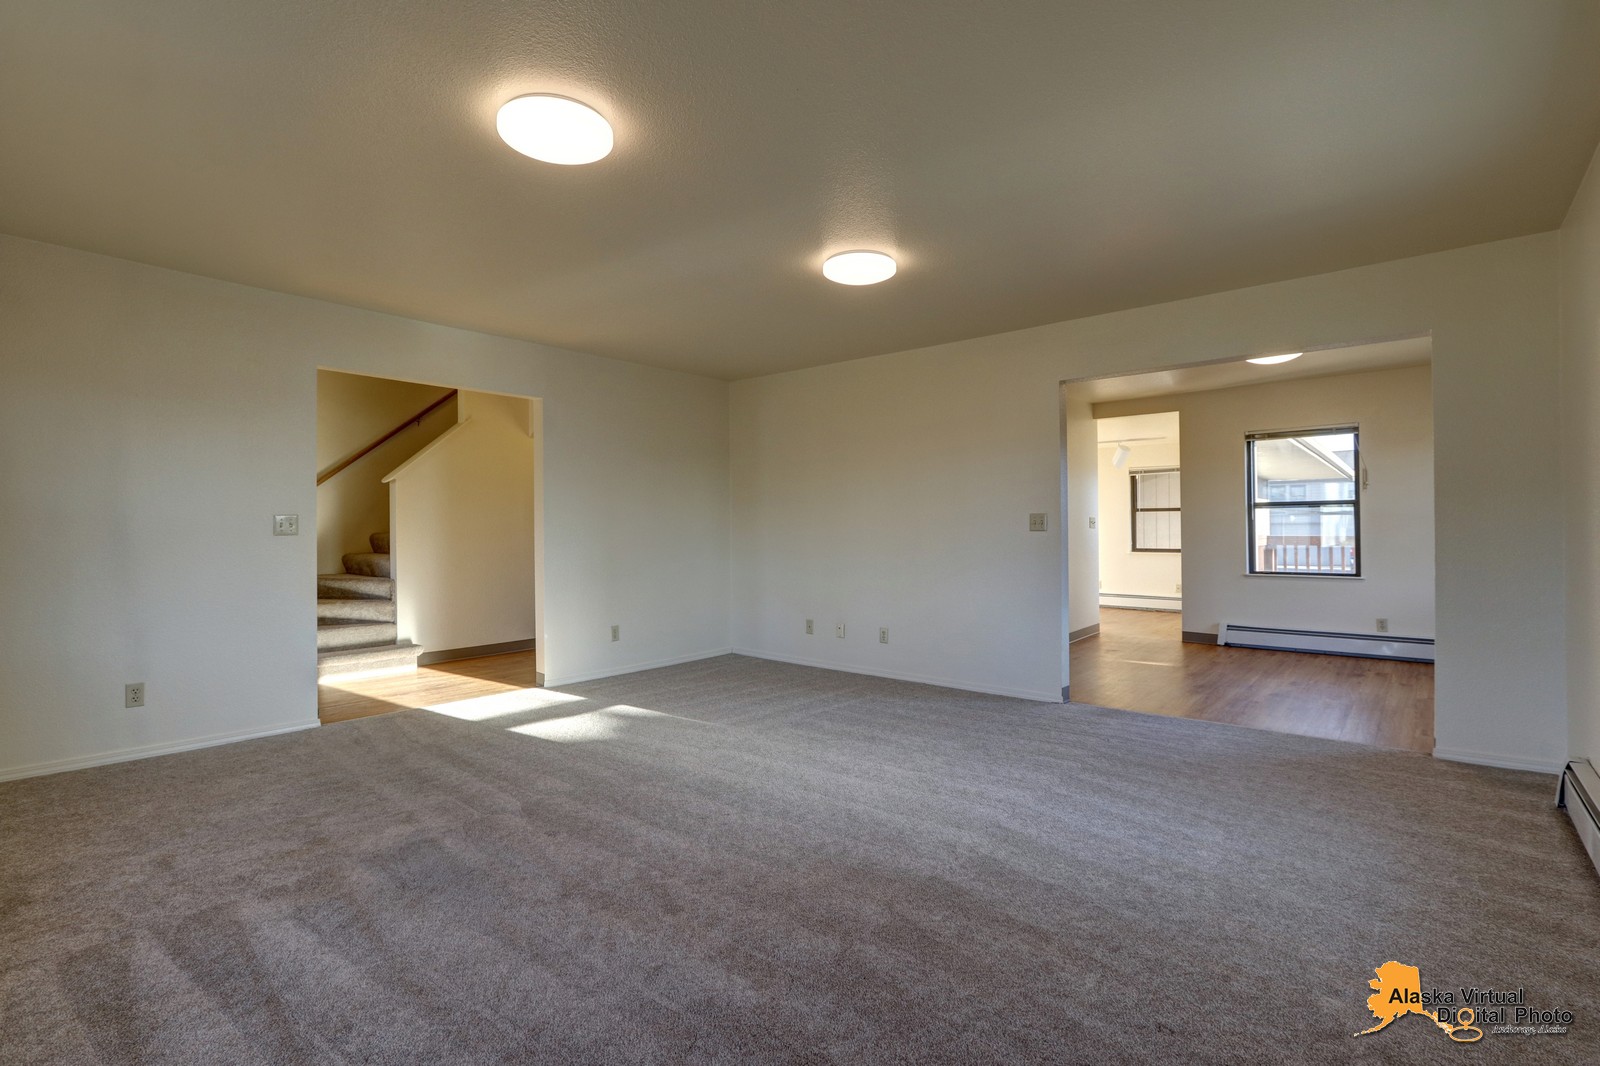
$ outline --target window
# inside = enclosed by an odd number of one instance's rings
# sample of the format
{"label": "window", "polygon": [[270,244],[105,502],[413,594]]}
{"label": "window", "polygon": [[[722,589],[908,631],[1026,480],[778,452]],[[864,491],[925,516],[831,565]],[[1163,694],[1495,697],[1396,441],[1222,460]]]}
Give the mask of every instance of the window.
{"label": "window", "polygon": [[1181,507],[1179,470],[1174,468],[1131,471],[1132,529],[1132,550],[1138,552],[1177,552],[1181,550]]}
{"label": "window", "polygon": [[1247,436],[1249,570],[1251,574],[1338,576],[1359,576],[1358,537],[1359,529],[1358,428],[1348,427],[1255,434]]}

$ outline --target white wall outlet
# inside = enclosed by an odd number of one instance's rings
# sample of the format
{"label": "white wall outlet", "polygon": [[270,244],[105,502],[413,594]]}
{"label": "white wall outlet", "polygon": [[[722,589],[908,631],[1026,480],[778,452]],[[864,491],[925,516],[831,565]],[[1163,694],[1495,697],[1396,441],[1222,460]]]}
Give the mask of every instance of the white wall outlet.
{"label": "white wall outlet", "polygon": [[836,637],[840,638],[844,638],[846,634],[846,624],[841,622],[836,625]]}
{"label": "white wall outlet", "polygon": [[1385,633],[1389,632],[1389,619],[1385,618],[1376,618],[1376,631],[1380,633]]}
{"label": "white wall outlet", "polygon": [[610,628],[610,640],[613,642],[620,642],[620,625],[612,625]]}
{"label": "white wall outlet", "polygon": [[278,514],[273,517],[273,536],[298,536],[298,514]]}
{"label": "white wall outlet", "polygon": [[805,620],[805,631],[806,635],[814,635],[814,621],[809,618]]}
{"label": "white wall outlet", "polygon": [[141,682],[125,684],[125,708],[144,708],[146,701],[146,684]]}
{"label": "white wall outlet", "polygon": [[1182,591],[1182,586],[1181,582],[1175,584],[1175,593],[1181,595]]}
{"label": "white wall outlet", "polygon": [[888,630],[886,627],[880,627],[879,634],[879,641],[881,644],[885,644],[889,643]]}
{"label": "white wall outlet", "polygon": [[1029,514],[1029,531],[1035,532],[1042,531],[1047,531],[1047,514],[1042,512]]}

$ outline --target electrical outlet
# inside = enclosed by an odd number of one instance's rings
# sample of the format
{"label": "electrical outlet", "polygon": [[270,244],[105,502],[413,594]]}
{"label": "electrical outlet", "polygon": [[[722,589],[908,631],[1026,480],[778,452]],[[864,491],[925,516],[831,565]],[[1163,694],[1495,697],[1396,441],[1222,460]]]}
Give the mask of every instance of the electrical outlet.
{"label": "electrical outlet", "polygon": [[1088,529],[1097,529],[1097,516],[1089,516],[1088,521]]}
{"label": "electrical outlet", "polygon": [[889,643],[888,630],[886,627],[880,627],[879,634],[879,641],[881,644],[885,644]]}
{"label": "electrical outlet", "polygon": [[612,642],[616,642],[620,641],[620,625],[612,625],[610,628],[610,639]]}
{"label": "electrical outlet", "polygon": [[1182,586],[1181,582],[1175,584],[1175,593],[1181,595],[1182,591]]}
{"label": "electrical outlet", "polygon": [[1041,512],[1037,513],[1030,513],[1029,518],[1029,531],[1047,531],[1047,514]]}
{"label": "electrical outlet", "polygon": [[125,684],[125,708],[144,708],[146,701],[146,684],[141,682]]}
{"label": "electrical outlet", "polygon": [[805,620],[805,631],[806,635],[814,635],[814,621],[809,618]]}
{"label": "electrical outlet", "polygon": [[273,536],[298,536],[298,515],[292,514],[280,514],[274,516]]}
{"label": "electrical outlet", "polygon": [[1389,632],[1389,619],[1385,618],[1378,618],[1376,621],[1376,631],[1380,633],[1385,633]]}
{"label": "electrical outlet", "polygon": [[836,637],[840,638],[844,638],[846,634],[846,624],[841,622],[836,625]]}

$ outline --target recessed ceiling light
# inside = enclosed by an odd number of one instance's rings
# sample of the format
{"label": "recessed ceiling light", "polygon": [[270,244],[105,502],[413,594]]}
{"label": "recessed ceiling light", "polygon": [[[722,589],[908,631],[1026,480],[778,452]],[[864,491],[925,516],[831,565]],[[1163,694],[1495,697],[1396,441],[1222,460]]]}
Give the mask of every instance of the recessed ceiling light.
{"label": "recessed ceiling light", "polygon": [[860,286],[880,283],[895,275],[898,266],[893,258],[881,252],[860,250],[840,253],[828,258],[822,266],[822,272],[825,277],[839,284]]}
{"label": "recessed ceiling light", "polygon": [[553,95],[533,94],[514,98],[503,105],[498,112],[496,124],[499,135],[514,150],[538,160],[563,165],[591,164],[611,153],[614,141],[612,128],[605,118],[593,109],[575,100]]}
{"label": "recessed ceiling light", "polygon": [[1253,364],[1264,365],[1271,365],[1284,363],[1298,358],[1304,353],[1289,353],[1285,354],[1246,359],[1246,361]]}

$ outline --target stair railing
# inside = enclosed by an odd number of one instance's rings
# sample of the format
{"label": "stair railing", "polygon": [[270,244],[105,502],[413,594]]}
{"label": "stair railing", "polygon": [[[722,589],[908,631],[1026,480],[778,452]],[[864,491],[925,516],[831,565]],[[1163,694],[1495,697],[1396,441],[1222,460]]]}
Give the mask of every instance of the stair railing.
{"label": "stair railing", "polygon": [[415,415],[404,420],[389,431],[350,456],[342,460],[317,476],[316,485],[320,486],[409,427],[420,424],[427,416],[458,395],[458,390],[452,389]]}

